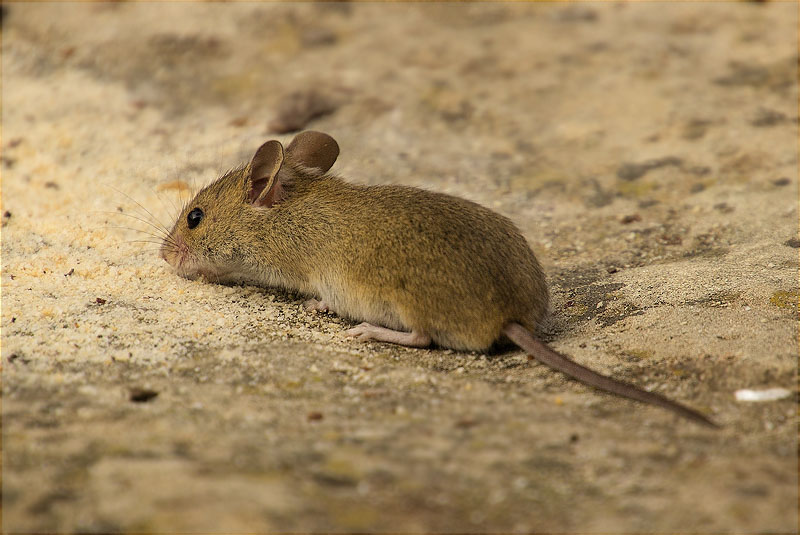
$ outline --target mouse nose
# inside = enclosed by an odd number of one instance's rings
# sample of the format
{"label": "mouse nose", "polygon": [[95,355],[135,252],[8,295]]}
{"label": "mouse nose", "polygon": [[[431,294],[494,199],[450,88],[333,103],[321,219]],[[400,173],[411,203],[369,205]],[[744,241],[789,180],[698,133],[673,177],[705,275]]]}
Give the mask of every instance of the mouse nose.
{"label": "mouse nose", "polygon": [[166,238],[163,241],[159,251],[159,256],[169,264],[175,267],[183,263],[188,253],[187,245],[179,234],[175,233],[176,234],[171,234]]}

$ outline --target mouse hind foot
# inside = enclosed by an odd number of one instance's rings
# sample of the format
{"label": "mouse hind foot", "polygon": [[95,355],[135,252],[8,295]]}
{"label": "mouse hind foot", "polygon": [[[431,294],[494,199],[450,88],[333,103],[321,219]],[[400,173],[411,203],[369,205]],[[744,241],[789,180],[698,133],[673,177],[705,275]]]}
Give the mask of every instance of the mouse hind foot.
{"label": "mouse hind foot", "polygon": [[362,323],[344,332],[347,336],[356,338],[362,341],[375,341],[391,343],[412,347],[424,348],[430,346],[432,341],[431,337],[426,333],[422,331],[416,331],[408,332],[398,331],[378,326],[368,323]]}

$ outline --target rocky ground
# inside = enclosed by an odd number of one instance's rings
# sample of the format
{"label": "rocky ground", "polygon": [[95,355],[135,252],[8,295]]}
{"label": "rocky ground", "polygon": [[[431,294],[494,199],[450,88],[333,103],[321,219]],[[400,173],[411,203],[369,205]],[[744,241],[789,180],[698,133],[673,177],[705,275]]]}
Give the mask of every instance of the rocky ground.
{"label": "rocky ground", "polygon": [[[730,3],[314,4],[223,3],[5,4],[2,34],[2,213],[3,529],[7,532],[481,531],[797,532],[798,213],[797,5],[789,2]],[[330,132],[342,147],[335,171],[355,182],[412,184],[473,199],[515,220],[540,257],[553,291],[552,313],[542,337],[580,362],[699,408],[725,427],[707,430],[661,410],[595,392],[529,360],[519,351],[482,354],[359,343],[343,336],[347,321],[302,309],[302,296],[250,286],[225,286],[178,278],[158,256],[152,226],[169,226],[191,191],[244,160],[266,139],[288,140],[302,127]],[[745,389],[786,388],[788,396],[767,403],[736,401],[735,391]]]}

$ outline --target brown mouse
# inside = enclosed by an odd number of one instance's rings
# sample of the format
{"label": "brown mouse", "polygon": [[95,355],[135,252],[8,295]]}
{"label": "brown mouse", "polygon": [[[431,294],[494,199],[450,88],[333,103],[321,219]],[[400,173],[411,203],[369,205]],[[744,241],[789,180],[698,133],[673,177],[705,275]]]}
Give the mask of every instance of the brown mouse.
{"label": "brown mouse", "polygon": [[349,336],[416,347],[436,345],[461,350],[485,351],[498,341],[509,339],[543,363],[579,381],[617,395],[663,407],[699,423],[717,428],[716,424],[702,414],[662,396],[594,372],[546,346],[534,334],[548,307],[548,290],[540,263],[512,221],[478,204],[449,195],[396,185],[365,186],[348,183],[328,172],[338,156],[340,147],[330,135],[308,130],[297,135],[285,150],[279,141],[267,141],[256,152],[249,164],[229,172],[199,192],[182,212],[161,247],[161,256],[183,276],[191,278],[201,275],[216,281],[245,281],[292,290],[315,298],[306,303],[310,308],[330,311],[362,323],[346,331]]}

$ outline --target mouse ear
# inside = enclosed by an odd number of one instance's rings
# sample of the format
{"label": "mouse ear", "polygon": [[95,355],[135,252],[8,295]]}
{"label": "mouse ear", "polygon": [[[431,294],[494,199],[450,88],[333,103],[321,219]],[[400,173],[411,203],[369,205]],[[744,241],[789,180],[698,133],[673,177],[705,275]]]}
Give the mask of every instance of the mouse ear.
{"label": "mouse ear", "polygon": [[330,136],[324,133],[315,131],[304,131],[297,135],[288,146],[286,150],[289,157],[294,161],[307,167],[320,169],[323,172],[327,172],[335,162],[339,154],[339,147],[336,141]]}
{"label": "mouse ear", "polygon": [[277,177],[284,160],[284,151],[281,143],[274,139],[265,143],[257,150],[250,163],[250,173],[248,181],[248,202],[260,207],[270,207],[282,198],[283,191]]}

